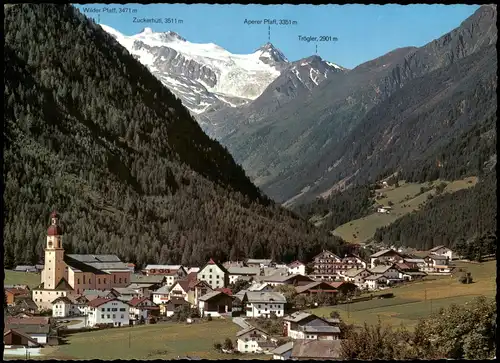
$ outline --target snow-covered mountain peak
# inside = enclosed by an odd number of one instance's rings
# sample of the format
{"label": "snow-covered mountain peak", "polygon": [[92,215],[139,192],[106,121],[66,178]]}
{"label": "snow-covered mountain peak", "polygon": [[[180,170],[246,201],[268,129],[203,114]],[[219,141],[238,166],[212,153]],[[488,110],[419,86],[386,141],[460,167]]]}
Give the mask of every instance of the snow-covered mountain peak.
{"label": "snow-covered mountain peak", "polygon": [[286,63],[289,61],[288,60],[281,51],[272,44],[272,43],[269,42],[257,49],[255,53],[259,54],[259,59],[260,59],[265,62],[266,60],[278,63]]}
{"label": "snow-covered mountain peak", "polygon": [[153,32],[152,28],[149,27],[145,27],[145,29],[144,27],[140,33],[141,34],[152,34]]}

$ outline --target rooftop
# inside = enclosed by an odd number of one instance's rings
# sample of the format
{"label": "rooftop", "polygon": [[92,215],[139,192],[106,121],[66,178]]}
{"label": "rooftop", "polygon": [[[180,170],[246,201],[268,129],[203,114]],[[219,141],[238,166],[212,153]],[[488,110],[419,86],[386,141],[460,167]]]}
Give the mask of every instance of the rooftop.
{"label": "rooftop", "polygon": [[283,354],[293,349],[294,342],[292,341],[290,341],[278,347],[271,352],[272,354],[279,355]]}
{"label": "rooftop", "polygon": [[298,340],[300,339],[294,341],[291,357],[294,358],[327,359],[336,359],[340,358],[341,340]]}
{"label": "rooftop", "polygon": [[250,303],[267,302],[269,302],[286,303],[286,299],[284,295],[280,293],[274,292],[261,292],[247,291],[245,295]]}

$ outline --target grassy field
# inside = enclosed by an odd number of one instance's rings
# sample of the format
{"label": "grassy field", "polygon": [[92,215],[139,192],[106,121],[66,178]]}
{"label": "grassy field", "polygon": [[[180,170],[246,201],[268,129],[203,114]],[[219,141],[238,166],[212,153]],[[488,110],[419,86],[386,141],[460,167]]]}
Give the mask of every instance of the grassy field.
{"label": "grassy field", "polygon": [[[458,304],[463,304],[481,295],[492,297],[496,296],[496,261],[490,261],[479,264],[460,262],[456,263],[457,268],[454,276],[429,276],[424,280],[374,293],[374,295],[390,292],[394,293],[395,298],[385,299],[378,299],[331,307],[322,307],[310,310],[320,316],[328,316],[332,310],[336,310],[347,323],[361,325],[365,322],[369,324],[375,324],[379,318],[385,323],[396,325],[404,324],[408,329],[413,329],[421,318],[428,317],[431,313],[447,307],[453,303]],[[458,283],[458,267],[471,272],[474,282],[468,285]]]}
{"label": "grassy field", "polygon": [[123,328],[119,328],[73,334],[67,337],[67,344],[43,349],[44,358],[63,359],[101,359],[105,360],[118,359],[174,359],[178,356],[196,356],[206,359],[269,359],[273,356],[263,355],[235,355],[219,353],[212,348],[215,342],[222,342],[228,337],[235,341],[235,333],[242,329],[230,320],[221,320],[217,319],[210,322],[203,322],[190,325],[186,324],[157,324]]}
{"label": "grassy field", "polygon": [[[421,187],[429,187],[429,183],[408,183],[400,182],[399,188],[390,187],[385,189],[377,190],[377,192],[383,192],[386,196],[376,201],[379,205],[388,205],[389,201],[393,203],[392,208],[392,212],[388,214],[374,213],[365,217],[351,221],[336,228],[332,233],[341,237],[346,241],[352,243],[361,243],[373,237],[377,228],[391,224],[397,219],[420,208],[420,206],[426,203],[429,194],[435,194],[435,189],[432,189],[422,194],[418,195]],[[478,181],[477,177],[471,177],[451,182],[442,181],[447,184],[444,192],[455,192],[462,189],[474,186]],[[433,181],[432,186],[437,186],[441,181]]]}
{"label": "grassy field", "polygon": [[4,284],[9,285],[20,284],[27,285],[31,288],[35,287],[40,284],[40,274],[34,273],[19,272],[15,272],[11,270],[4,270],[5,275]]}

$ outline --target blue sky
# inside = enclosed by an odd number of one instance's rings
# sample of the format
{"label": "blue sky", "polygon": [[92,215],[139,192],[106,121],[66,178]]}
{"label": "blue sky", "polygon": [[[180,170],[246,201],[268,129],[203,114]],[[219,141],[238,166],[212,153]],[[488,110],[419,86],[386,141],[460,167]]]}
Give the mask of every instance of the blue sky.
{"label": "blue sky", "polygon": [[[362,63],[378,57],[396,48],[408,46],[421,46],[437,38],[456,27],[480,7],[476,5],[412,5],[408,6],[394,5],[277,5],[269,6],[257,5],[157,4],[146,5],[130,4],[86,4],[77,6],[81,11],[85,8],[100,8],[100,23],[108,25],[127,35],[138,33],[145,27],[150,27],[155,31],[175,31],[192,43],[215,43],[233,53],[242,54],[251,53],[268,41],[268,25],[245,25],[243,20],[284,19],[296,21],[298,25],[282,26],[271,26],[271,42],[285,54],[289,60],[294,61],[314,54],[318,43],[318,55],[324,59],[348,68],[353,68]],[[183,24],[141,24],[132,22],[134,17],[145,18],[169,18],[182,19]],[[330,36],[339,38],[337,42],[299,42],[299,36]],[[103,13],[103,8],[116,8],[116,14]],[[121,8],[134,9],[135,13],[117,13]],[[96,13],[92,17],[97,18]]]}

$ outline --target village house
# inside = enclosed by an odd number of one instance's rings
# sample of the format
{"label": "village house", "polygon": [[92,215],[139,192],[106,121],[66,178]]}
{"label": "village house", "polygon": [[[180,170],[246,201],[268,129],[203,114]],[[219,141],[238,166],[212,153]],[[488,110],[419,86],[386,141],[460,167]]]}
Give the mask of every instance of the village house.
{"label": "village house", "polygon": [[370,264],[371,268],[374,268],[377,264],[392,264],[397,262],[401,262],[403,261],[405,256],[398,252],[392,249],[387,249],[377,252],[370,256]]}
{"label": "village house", "polygon": [[269,292],[270,292],[274,291],[274,287],[269,284],[266,282],[254,282],[249,286],[247,290],[250,291]]}
{"label": "village house", "polygon": [[408,281],[421,280],[428,274],[422,271],[409,271],[407,272],[400,272],[400,279],[405,280],[403,281]]}
{"label": "village house", "polygon": [[146,322],[151,315],[159,315],[159,308],[150,298],[146,297],[140,298],[134,298],[128,302],[129,308],[129,316],[132,323],[135,324],[142,320]]}
{"label": "village house", "polygon": [[286,299],[283,294],[275,292],[257,292],[247,291],[242,300],[242,306],[244,307],[247,317],[257,318],[258,317],[270,318],[273,312],[278,317],[283,317],[286,301]]}
{"label": "village house", "polygon": [[245,264],[249,267],[256,267],[260,268],[273,267],[274,263],[275,262],[271,259],[247,259]]}
{"label": "village house", "polygon": [[125,286],[130,282],[130,271],[124,263],[115,255],[66,255],[62,243],[63,231],[59,224],[59,218],[57,213],[53,212],[50,217],[52,222],[47,231],[47,240],[45,250],[44,268],[41,272],[41,284],[32,291],[32,298],[40,309],[51,309],[53,300],[60,296],[76,296],[87,289],[96,289],[101,290]]}
{"label": "village house", "polygon": [[365,285],[368,289],[372,290],[376,290],[381,288],[382,287],[386,287],[388,283],[388,278],[383,275],[371,275],[365,279]]}
{"label": "village house", "polygon": [[21,297],[17,297],[17,298],[14,303],[14,306],[10,307],[11,311],[16,312],[22,312],[29,313],[33,314],[38,312],[38,307],[34,302],[31,296],[23,296]]}
{"label": "village house", "polygon": [[158,289],[152,293],[152,300],[155,304],[160,305],[160,304],[168,302],[169,298],[169,295],[170,287],[166,285]]}
{"label": "village house", "polygon": [[170,288],[169,295],[169,299],[175,298],[179,298],[183,299],[187,301],[188,300],[188,296],[189,286],[190,281],[186,280],[181,280],[174,283],[174,285]]}
{"label": "village house", "polygon": [[284,326],[283,335],[295,339],[309,339],[332,340],[340,339],[340,329],[337,325],[332,323],[313,314],[304,311],[300,311],[284,317]]}
{"label": "village house", "polygon": [[165,316],[170,317],[175,314],[176,309],[177,309],[183,306],[191,306],[189,302],[181,298],[173,298],[168,301],[169,302],[164,302],[160,304],[160,315],[164,315]]}
{"label": "village house", "polygon": [[70,299],[71,302],[72,300],[72,304],[70,308],[72,309],[74,315],[80,316],[85,314],[87,310],[87,305],[90,300],[86,297],[83,294],[79,296]]}
{"label": "village house", "polygon": [[128,301],[132,299],[132,298],[141,297],[141,293],[138,289],[134,289],[129,287],[124,287],[122,288],[115,288],[111,289],[112,294],[124,301]]}
{"label": "village house", "polygon": [[342,263],[342,259],[338,256],[330,251],[324,250],[313,258],[313,272],[311,275],[316,278],[327,280],[334,280],[337,275],[338,268]]}
{"label": "village house", "polygon": [[226,269],[229,273],[229,283],[232,284],[242,277],[252,277],[259,276],[260,274],[260,268],[258,267],[245,267],[231,266]]}
{"label": "village house", "polygon": [[365,268],[367,267],[367,263],[362,258],[357,255],[353,253],[348,253],[350,254],[346,254],[344,258],[342,258],[342,264],[346,265],[345,270],[347,270],[353,268]]}
{"label": "village house", "polygon": [[403,261],[404,265],[405,264],[413,270],[418,270],[422,269],[426,267],[426,263],[424,259],[422,258],[405,258]]}
{"label": "village house", "polygon": [[158,275],[167,277],[165,283],[167,286],[171,286],[178,280],[185,278],[188,274],[185,268],[181,265],[148,265],[143,269],[143,273],[147,276]]}
{"label": "village house", "polygon": [[369,270],[372,274],[373,275],[378,276],[382,275],[384,276],[389,280],[399,280],[400,278],[400,271],[395,267],[395,263],[391,265],[380,265],[369,269]]}
{"label": "village house", "polygon": [[69,297],[65,296],[63,296],[56,298],[52,303],[52,316],[57,318],[58,317],[66,317],[71,316],[75,314],[74,309],[74,303]]}
{"label": "village house", "polygon": [[284,344],[283,344],[272,351],[271,352],[273,355],[273,360],[288,360],[290,359],[293,347],[294,341],[291,341]]}
{"label": "village house", "polygon": [[113,291],[114,290],[94,290],[91,289],[87,290],[83,290],[82,295],[86,297],[89,301],[98,298],[113,298],[117,296]]}
{"label": "village house", "polygon": [[268,352],[272,350],[276,347],[276,343],[270,340],[270,336],[261,329],[251,326],[236,333],[237,343],[237,350],[242,353],[261,353]]}
{"label": "village house", "polygon": [[195,273],[196,275],[199,272],[200,268],[201,267],[191,267],[187,269],[187,274]]}
{"label": "village house", "polygon": [[341,360],[341,340],[335,340],[331,341],[327,340],[296,340],[294,342],[292,352],[290,356],[291,360]]}
{"label": "village house", "polygon": [[110,324],[115,327],[126,326],[130,325],[129,306],[128,304],[117,299],[98,298],[88,302],[86,311],[87,319],[87,326],[93,327],[99,324]]}
{"label": "village house", "polygon": [[223,287],[227,287],[229,284],[229,273],[227,269],[220,264],[216,262],[211,258],[206,265],[197,273],[197,279],[205,281],[210,285],[212,289]]}
{"label": "village house", "polygon": [[135,283],[130,284],[126,287],[131,290],[134,290],[139,296],[140,297],[150,297],[154,291],[158,289],[158,284],[146,283],[139,283],[141,284]]}
{"label": "village house", "polygon": [[442,273],[449,274],[453,268],[450,265],[450,261],[447,256],[435,255],[429,255],[423,259],[426,261],[426,266],[421,269],[423,272],[430,273]]}
{"label": "village house", "polygon": [[306,265],[303,263],[299,261],[295,261],[287,265],[288,271],[288,273],[292,275],[295,274],[306,275]]}
{"label": "village house", "polygon": [[[187,289],[187,300],[190,304],[194,306],[198,306],[198,302],[200,297],[214,291],[208,283],[202,280],[196,280],[196,278],[189,282]],[[217,290],[223,290],[222,288]]]}
{"label": "village house", "polygon": [[3,341],[5,350],[4,353],[4,357],[7,352],[9,348],[15,348],[13,347],[23,346],[29,348],[41,347],[42,345],[29,335],[17,330],[10,329],[4,330]]}
{"label": "village house", "polygon": [[429,252],[431,255],[435,255],[447,257],[450,262],[453,258],[453,251],[449,248],[446,247],[442,245],[438,246],[437,246],[429,250]]}
{"label": "village house", "polygon": [[381,206],[377,207],[377,212],[383,214],[388,214],[392,211],[392,207],[388,206]]}
{"label": "village house", "polygon": [[315,295],[319,293],[330,295],[336,295],[338,291],[330,284],[326,282],[320,281],[315,281],[305,285],[295,287],[296,291],[299,296],[300,294],[307,295]]}
{"label": "village house", "polygon": [[303,275],[276,274],[271,276],[266,276],[260,279],[262,280],[260,281],[267,282],[270,286],[275,287],[281,285],[302,286],[310,283],[315,281],[313,279],[307,276]]}
{"label": "village house", "polygon": [[[23,318],[9,317],[5,317],[4,335],[6,331],[12,330],[21,334],[28,336],[39,344],[41,345],[45,345],[49,343],[50,336],[51,330],[51,324],[50,318],[46,317],[29,317]],[[12,335],[9,339],[15,339]]]}
{"label": "village house", "polygon": [[341,275],[344,277],[344,281],[351,282],[355,284],[356,286],[361,287],[359,288],[364,287],[365,283],[365,279],[369,276],[373,274],[365,268],[354,268],[346,271]]}
{"label": "village house", "polygon": [[41,272],[35,267],[37,266],[25,265],[18,265],[12,270],[15,272],[34,273],[36,273]]}
{"label": "village house", "polygon": [[337,282],[329,282],[330,285],[336,289],[341,293],[344,295],[351,295],[355,293],[358,288],[354,283],[346,281],[339,281]]}
{"label": "village house", "polygon": [[167,277],[163,275],[150,275],[148,276],[140,274],[132,274],[131,277],[130,284],[138,285],[139,286],[144,285],[148,285],[150,289],[155,290],[167,284]]}
{"label": "village house", "polygon": [[8,306],[14,306],[16,301],[20,298],[26,297],[30,297],[31,296],[31,292],[27,289],[21,288],[4,288],[4,292],[6,297],[6,301]]}
{"label": "village house", "polygon": [[232,309],[233,298],[227,294],[223,292],[219,291],[212,291],[198,298],[198,306],[200,313],[202,317],[210,315],[212,317],[216,317],[230,313],[231,313]]}

